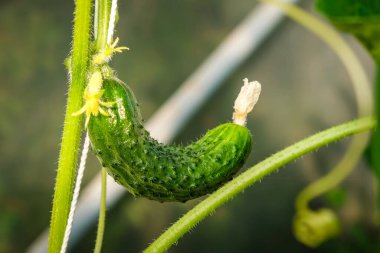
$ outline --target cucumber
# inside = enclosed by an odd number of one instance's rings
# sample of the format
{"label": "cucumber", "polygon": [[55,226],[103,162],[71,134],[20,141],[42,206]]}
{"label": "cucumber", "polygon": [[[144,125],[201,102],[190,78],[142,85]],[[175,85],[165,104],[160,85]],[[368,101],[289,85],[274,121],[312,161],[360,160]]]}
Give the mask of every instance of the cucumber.
{"label": "cucumber", "polygon": [[109,116],[100,115],[90,118],[88,124],[88,131],[91,142],[92,148],[102,165],[114,179],[136,197],[142,197],[163,202],[168,201],[177,201],[182,202],[199,197],[212,192],[232,178],[244,163],[251,150],[252,139],[250,132],[246,127],[233,123],[222,124],[209,131],[197,141],[187,146],[164,145],[156,141],[143,126],[137,101],[132,91],[126,84],[114,77],[104,78],[102,88],[104,92],[102,97],[103,101],[116,101],[107,111]]}

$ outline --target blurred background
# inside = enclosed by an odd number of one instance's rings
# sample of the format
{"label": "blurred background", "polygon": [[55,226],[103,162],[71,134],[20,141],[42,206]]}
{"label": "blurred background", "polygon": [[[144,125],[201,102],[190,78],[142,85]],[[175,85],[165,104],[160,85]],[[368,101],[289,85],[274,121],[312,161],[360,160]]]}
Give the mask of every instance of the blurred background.
{"label": "blurred background", "polygon": [[[66,71],[63,63],[70,51],[74,1],[22,0],[4,1],[0,2],[0,236],[0,252],[24,252],[32,242],[49,224],[50,214],[65,107],[68,84]],[[230,120],[233,102],[241,87],[243,78],[260,81],[263,87],[261,98],[248,122],[254,138],[253,151],[245,167],[249,167],[285,147],[315,132],[356,117],[356,110],[351,83],[344,68],[331,50],[319,39],[294,22],[286,19],[248,60],[224,82],[223,86],[193,118],[176,139],[176,143],[188,143],[220,123]],[[374,205],[373,180],[364,163],[360,164],[343,186],[325,198],[313,202],[313,207],[328,206],[337,209],[344,228],[344,234],[313,251],[296,242],[290,230],[294,211],[294,200],[298,192],[309,182],[316,179],[334,166],[344,153],[349,140],[344,140],[305,156],[251,187],[218,210],[181,239],[169,252],[374,252],[376,232],[371,224]],[[119,77],[131,86],[140,102],[143,116],[147,120],[159,107],[257,4],[251,0],[210,0],[206,1],[174,0],[119,0],[119,21],[116,28],[122,44],[127,46],[132,50],[115,56],[111,64],[117,71]],[[127,193],[112,210],[108,210],[103,252],[140,252],[171,224],[202,199],[182,203],[158,203],[143,199],[135,199]],[[91,252],[94,245],[96,224],[72,251],[74,252]],[[373,64],[367,55],[353,39],[347,38],[359,55],[371,78],[373,74]],[[99,171],[100,165],[91,153],[85,175],[85,184]],[[312,10],[312,0],[302,0],[301,7]]]}

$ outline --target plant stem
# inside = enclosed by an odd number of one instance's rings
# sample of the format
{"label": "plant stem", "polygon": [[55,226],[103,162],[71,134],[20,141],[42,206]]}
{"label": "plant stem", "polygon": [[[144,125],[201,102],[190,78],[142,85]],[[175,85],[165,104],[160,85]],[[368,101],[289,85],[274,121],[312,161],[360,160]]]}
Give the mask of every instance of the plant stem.
{"label": "plant stem", "polygon": [[102,178],[101,197],[100,208],[97,233],[96,242],[95,246],[94,253],[100,253],[102,245],[104,233],[105,224],[106,212],[106,197],[107,177],[107,173],[106,168],[103,167],[101,172]]}
{"label": "plant stem", "polygon": [[309,152],[317,149],[332,142],[348,136],[375,128],[376,122],[373,117],[365,117],[333,127],[311,136],[290,146],[259,163],[238,176],[231,181],[220,188],[188,212],[149,246],[144,252],[148,253],[153,252],[164,252],[188,231],[196,225],[200,221],[217,208],[248,187],[265,176],[278,169],[287,163]]}
{"label": "plant stem", "polygon": [[65,253],[67,248],[71,232],[76,206],[78,199],[82,181],[86,165],[86,161],[89,148],[89,141],[90,143],[89,137],[87,132],[86,135],[82,150],[82,153],[79,167],[77,173],[75,185],[72,199],[71,204],[69,215],[65,231],[64,237],[61,248],[60,253]]}
{"label": "plant stem", "polygon": [[[362,66],[353,51],[337,32],[330,27],[324,24],[306,12],[294,5],[285,3],[277,0],[260,0],[272,4],[276,6],[297,22],[315,34],[327,44],[328,44],[340,59],[345,67],[352,81],[356,99],[359,117],[361,117],[372,114],[373,103],[369,81]],[[332,189],[341,183],[352,171],[360,159],[364,150],[367,146],[369,138],[369,134],[359,136],[355,136],[350,144],[346,153],[339,163],[327,174],[321,178],[307,186],[298,196],[296,202],[297,213],[308,208],[308,202]]]}
{"label": "plant stem", "polygon": [[71,67],[72,81],[69,88],[66,113],[65,116],[61,147],[59,158],[56,182],[53,202],[48,249],[50,253],[57,253],[60,251],[71,203],[75,177],[75,170],[77,162],[83,120],[83,116],[72,117],[72,114],[81,108],[83,101],[82,97],[84,88],[86,84],[89,53],[90,27],[92,0],[76,0],[75,11],[73,39],[73,45],[71,63]]}
{"label": "plant stem", "polygon": [[[96,29],[95,35],[96,52],[98,52],[106,47],[108,40],[110,17],[110,11],[111,13],[110,4],[110,0],[96,0],[96,11],[95,15],[97,15],[95,19],[96,25],[95,23]],[[95,244],[94,253],[100,253],[101,251],[104,233],[105,226],[106,210],[106,203],[107,173],[106,168],[102,167],[101,176],[102,174],[101,193],[100,208],[99,213],[97,234]]]}
{"label": "plant stem", "polygon": [[108,29],[110,14],[110,0],[97,0],[98,5],[98,15],[96,20],[97,22],[97,29],[95,41],[96,50],[97,52],[100,50],[104,49],[107,43],[107,39]]}
{"label": "plant stem", "polygon": [[370,134],[366,133],[360,136],[359,135],[355,135],[347,150],[344,156],[336,166],[327,174],[317,180],[313,182],[304,189],[302,191],[297,197],[296,202],[296,208],[298,212],[308,209],[308,203],[313,199],[327,192],[340,184],[351,172],[362,156],[364,150],[367,146]]}

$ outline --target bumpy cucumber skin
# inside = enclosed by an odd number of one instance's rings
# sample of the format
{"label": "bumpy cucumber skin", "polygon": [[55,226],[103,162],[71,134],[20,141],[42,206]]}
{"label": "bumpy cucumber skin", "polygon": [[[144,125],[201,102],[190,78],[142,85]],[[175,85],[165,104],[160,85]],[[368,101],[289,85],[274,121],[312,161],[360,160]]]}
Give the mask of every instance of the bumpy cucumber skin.
{"label": "bumpy cucumber skin", "polygon": [[90,119],[88,129],[93,150],[110,175],[120,184],[126,187],[129,192],[136,196],[142,196],[152,200],[165,201],[178,201],[183,202],[212,192],[227,181],[231,179],[243,164],[250,153],[252,141],[250,132],[247,128],[233,123],[225,123],[209,131],[199,140],[185,147],[160,144],[150,136],[148,132],[144,129],[135,97],[130,88],[119,80],[114,78],[104,80],[103,86],[104,92],[102,101],[116,101],[115,105],[108,110],[110,117],[99,115]]}

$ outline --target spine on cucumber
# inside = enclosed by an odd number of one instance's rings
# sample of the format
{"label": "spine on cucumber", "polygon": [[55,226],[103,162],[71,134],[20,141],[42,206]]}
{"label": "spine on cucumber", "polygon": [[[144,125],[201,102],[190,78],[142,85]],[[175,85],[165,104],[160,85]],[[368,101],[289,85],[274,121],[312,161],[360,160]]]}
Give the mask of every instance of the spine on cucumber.
{"label": "spine on cucumber", "polygon": [[232,178],[243,164],[250,153],[252,141],[250,132],[246,127],[232,123],[225,123],[209,131],[197,141],[187,146],[164,145],[151,138],[149,133],[143,127],[137,102],[134,95],[129,87],[116,78],[103,79],[103,100],[116,102],[107,111],[110,116],[99,115],[90,119],[88,126],[88,130],[94,152],[112,177],[134,195],[160,201],[178,201],[183,202],[210,193]]}

